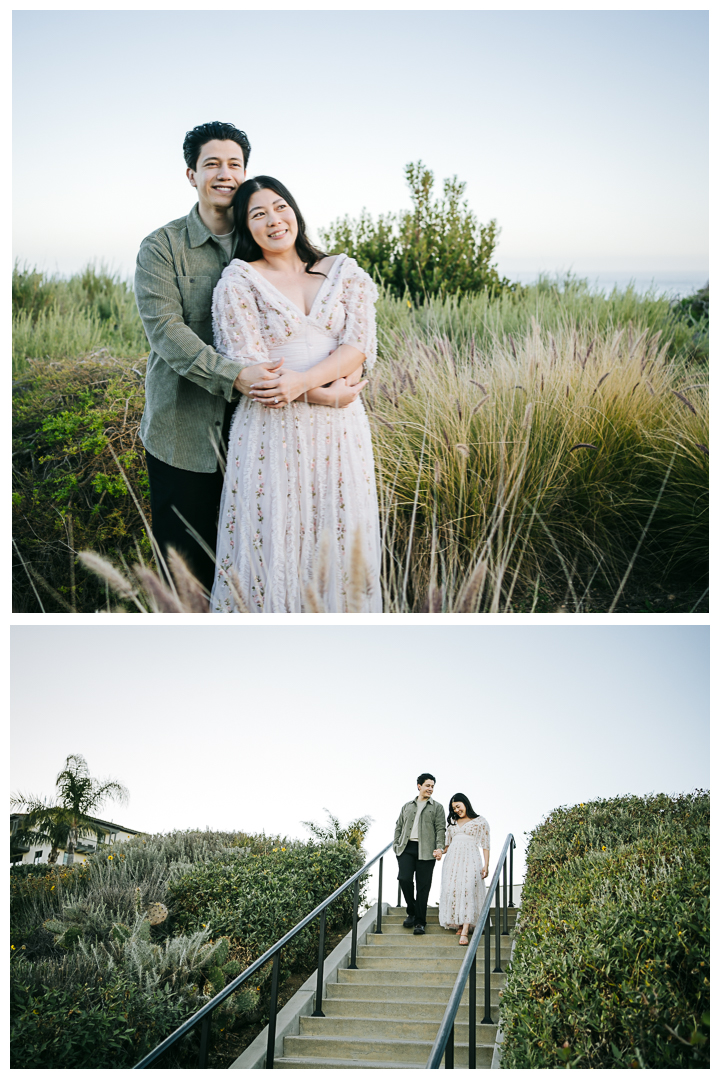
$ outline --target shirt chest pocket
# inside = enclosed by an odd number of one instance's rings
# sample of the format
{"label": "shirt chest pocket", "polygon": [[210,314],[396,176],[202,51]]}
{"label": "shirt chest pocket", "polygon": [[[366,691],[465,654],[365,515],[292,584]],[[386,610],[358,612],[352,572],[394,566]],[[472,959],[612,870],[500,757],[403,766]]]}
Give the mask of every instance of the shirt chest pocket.
{"label": "shirt chest pocket", "polygon": [[209,326],[211,321],[211,315],[212,295],[217,278],[207,275],[195,275],[193,276],[181,276],[177,279],[182,299],[184,319],[187,324],[193,328]]}

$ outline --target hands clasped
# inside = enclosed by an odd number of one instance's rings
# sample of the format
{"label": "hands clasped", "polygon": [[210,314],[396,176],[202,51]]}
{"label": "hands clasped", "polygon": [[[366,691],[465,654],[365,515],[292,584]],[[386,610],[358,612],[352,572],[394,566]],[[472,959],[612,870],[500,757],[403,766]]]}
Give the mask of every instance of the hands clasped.
{"label": "hands clasped", "polygon": [[444,849],[436,849],[434,850],[433,851],[433,857],[438,861],[439,861],[444,853]]}
{"label": "hands clasped", "polygon": [[248,397],[268,408],[279,409],[306,394],[308,402],[344,409],[354,401],[367,384],[367,380],[359,381],[361,369],[347,377],[339,378],[327,386],[313,388],[308,391],[306,373],[282,369],[284,357],[277,361],[266,364],[250,365],[242,370],[236,380],[236,387]]}

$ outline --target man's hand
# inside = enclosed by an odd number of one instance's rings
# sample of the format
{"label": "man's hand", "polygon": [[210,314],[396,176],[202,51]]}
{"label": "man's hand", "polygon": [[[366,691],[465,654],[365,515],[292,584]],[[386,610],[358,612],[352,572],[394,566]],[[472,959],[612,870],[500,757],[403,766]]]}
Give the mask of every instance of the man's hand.
{"label": "man's hand", "polygon": [[331,383],[329,387],[323,388],[323,394],[327,396],[326,405],[338,408],[345,408],[354,402],[360,393],[368,383],[368,379],[351,385],[348,379],[341,378]]}
{"label": "man's hand", "polygon": [[436,860],[439,861],[444,853],[443,849],[436,849],[434,850],[433,851],[433,855]]}
{"label": "man's hand", "polygon": [[252,385],[263,379],[274,379],[279,374],[279,370],[284,362],[284,358],[271,363],[250,365],[243,368],[237,376],[234,383],[234,387],[243,394],[252,398],[251,389]]}

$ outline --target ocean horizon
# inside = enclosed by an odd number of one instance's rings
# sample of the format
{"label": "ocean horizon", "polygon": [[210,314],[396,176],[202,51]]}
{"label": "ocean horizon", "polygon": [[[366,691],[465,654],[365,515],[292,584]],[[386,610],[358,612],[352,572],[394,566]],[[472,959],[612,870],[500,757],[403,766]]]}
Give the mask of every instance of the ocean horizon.
{"label": "ocean horizon", "polygon": [[644,293],[654,291],[657,296],[666,294],[674,298],[681,298],[691,295],[708,284],[709,276],[708,272],[661,272],[639,271],[635,272],[621,271],[590,271],[575,269],[550,273],[546,271],[512,271],[498,267],[500,273],[526,286],[535,283],[543,272],[552,279],[556,277],[562,278],[569,272],[576,278],[586,280],[592,289],[600,290],[607,296],[616,288],[624,290],[632,284],[637,292]]}

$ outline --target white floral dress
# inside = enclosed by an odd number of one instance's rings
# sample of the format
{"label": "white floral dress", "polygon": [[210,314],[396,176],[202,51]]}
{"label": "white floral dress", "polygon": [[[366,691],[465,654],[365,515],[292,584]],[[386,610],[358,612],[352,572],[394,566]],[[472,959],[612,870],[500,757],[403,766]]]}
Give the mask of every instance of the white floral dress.
{"label": "white floral dress", "polygon": [[[361,398],[342,409],[295,401],[281,409],[269,409],[243,395],[235,411],[229,437],[227,465],[219,515],[216,569],[210,609],[213,613],[238,611],[228,577],[239,590],[251,612],[296,612],[319,609],[307,600],[312,593],[319,598],[321,611],[342,612],[348,610],[348,587],[355,589],[354,611],[381,612],[379,519],[370,429]],[[249,366],[285,357],[285,369],[304,371],[325,358],[341,344],[353,345],[365,355],[365,371],[371,369],[377,356],[374,302],[378,292],[370,277],[347,255],[338,255],[322,283],[307,316],[248,263],[234,259],[224,271],[213,295],[214,345],[220,354]],[[351,553],[359,529],[364,571],[359,573],[357,558],[351,566]]]}
{"label": "white floral dress", "polygon": [[480,848],[490,849],[490,832],[488,823],[483,817],[479,816],[463,824],[451,824],[446,831],[446,843],[449,847],[443,862],[440,900],[439,905],[439,923],[447,929],[460,927],[466,923],[476,927],[486,897],[486,885],[481,873],[485,863]]}

